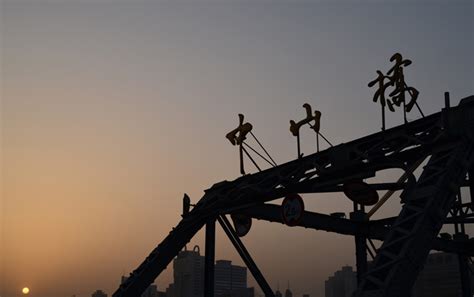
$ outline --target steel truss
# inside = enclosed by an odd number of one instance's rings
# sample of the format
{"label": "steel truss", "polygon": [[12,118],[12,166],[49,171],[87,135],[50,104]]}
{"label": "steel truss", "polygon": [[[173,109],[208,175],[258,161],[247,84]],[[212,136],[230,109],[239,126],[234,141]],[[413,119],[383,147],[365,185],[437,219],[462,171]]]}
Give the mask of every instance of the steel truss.
{"label": "steel truss", "polygon": [[[382,296],[387,297],[410,296],[411,288],[431,249],[449,252],[458,254],[463,281],[464,296],[470,296],[470,289],[466,283],[467,259],[474,255],[474,242],[463,233],[465,223],[473,222],[473,201],[466,203],[461,201],[459,187],[468,186],[474,197],[474,96],[463,99],[457,107],[446,106],[442,111],[418,120],[355,140],[254,174],[245,175],[233,181],[225,181],[212,185],[194,207],[150,254],[145,260],[115,292],[113,297],[137,297],[146,289],[201,228],[206,226],[205,297],[213,297],[213,283],[215,232],[215,221],[218,221],[267,297],[274,297],[273,292],[228,220],[225,214],[242,214],[257,219],[282,223],[279,206],[266,203],[293,193],[339,192],[346,181],[374,177],[379,170],[399,168],[407,172],[415,163],[430,158],[418,180],[411,174],[406,183],[385,183],[371,185],[376,190],[401,190],[402,209],[397,217],[369,221],[360,208],[347,219],[305,211],[298,226],[355,236],[359,285],[354,297]],[[383,241],[381,247],[376,249],[374,263],[366,272],[366,238],[373,248],[371,239]],[[437,237],[443,224],[455,224],[457,231],[453,239]]]}

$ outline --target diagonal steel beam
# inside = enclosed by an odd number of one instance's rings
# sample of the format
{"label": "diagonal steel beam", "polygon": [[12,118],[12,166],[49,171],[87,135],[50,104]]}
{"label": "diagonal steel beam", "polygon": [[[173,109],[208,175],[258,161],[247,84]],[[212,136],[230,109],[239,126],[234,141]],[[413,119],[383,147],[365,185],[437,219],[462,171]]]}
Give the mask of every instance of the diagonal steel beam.
{"label": "diagonal steel beam", "polygon": [[244,262],[247,266],[264,293],[266,297],[275,297],[273,291],[264,277],[251,257],[248,251],[236,233],[228,220],[224,215],[218,216],[218,220],[224,231],[234,246]]}

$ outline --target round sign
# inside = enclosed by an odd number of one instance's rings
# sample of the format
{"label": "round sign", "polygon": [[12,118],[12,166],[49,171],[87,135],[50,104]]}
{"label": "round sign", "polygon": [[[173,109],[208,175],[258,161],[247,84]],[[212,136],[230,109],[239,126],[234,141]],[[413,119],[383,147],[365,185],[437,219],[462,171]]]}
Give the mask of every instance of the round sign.
{"label": "round sign", "polygon": [[286,196],[282,203],[281,209],[282,213],[282,218],[285,224],[289,226],[296,226],[300,222],[304,212],[304,203],[302,197],[297,194],[291,194]]}
{"label": "round sign", "polygon": [[351,200],[362,205],[368,206],[376,204],[379,200],[379,196],[377,192],[373,189],[366,183],[361,180],[355,180],[347,182],[343,186],[343,190],[345,195]]}
{"label": "round sign", "polygon": [[233,222],[234,226],[234,228],[238,236],[241,237],[245,236],[250,230],[252,225],[252,219],[249,217],[244,215],[238,214],[231,214],[231,218]]}

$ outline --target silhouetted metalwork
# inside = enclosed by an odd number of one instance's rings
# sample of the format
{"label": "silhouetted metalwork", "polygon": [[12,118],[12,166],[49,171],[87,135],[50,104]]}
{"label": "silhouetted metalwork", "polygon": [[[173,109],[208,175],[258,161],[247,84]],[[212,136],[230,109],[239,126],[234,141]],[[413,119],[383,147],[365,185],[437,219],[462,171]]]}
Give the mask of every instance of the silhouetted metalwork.
{"label": "silhouetted metalwork", "polygon": [[351,200],[356,203],[366,206],[375,204],[379,201],[379,197],[377,192],[366,183],[361,180],[355,180],[344,183],[343,187],[343,191],[346,196]]}
{"label": "silhouetted metalwork", "polygon": [[[395,64],[385,75],[379,70],[377,70],[377,77],[367,85],[370,87],[377,85],[378,88],[373,97],[373,101],[375,102],[379,101],[381,105],[382,117],[382,130],[385,130],[385,106],[388,106],[389,110],[393,112],[395,111],[394,105],[398,107],[403,106],[404,122],[407,123],[406,113],[411,111],[415,104],[423,117],[424,115],[417,102],[419,91],[413,87],[407,85],[405,81],[404,71],[404,67],[411,65],[412,61],[408,59],[404,59],[400,53],[396,53],[390,58],[390,62],[395,62]],[[394,88],[389,94],[389,98],[385,98],[385,91],[390,87]],[[407,100],[406,92],[410,96],[409,100]]]}
{"label": "silhouetted metalwork", "polygon": [[255,263],[250,254],[232,227],[230,223],[227,219],[225,215],[220,215],[218,218],[219,223],[235,248],[248,268],[252,275],[259,285],[266,297],[275,297],[273,291]]}
{"label": "silhouetted metalwork", "polygon": [[214,284],[215,262],[215,226],[216,218],[210,218],[207,223],[205,229],[205,246],[204,281],[204,297],[214,297]]}
{"label": "silhouetted metalwork", "polygon": [[[356,265],[357,277],[357,281],[359,285],[363,282],[363,277],[367,272],[368,267],[367,258],[367,239],[366,235],[360,232],[356,232],[354,237],[355,245]],[[368,220],[363,206],[357,205],[355,202],[354,207],[354,211],[350,215],[350,219],[359,222],[363,222]]]}
{"label": "silhouetted metalwork", "polygon": [[[271,161],[265,160],[273,166],[278,166],[278,165],[275,161],[262,144],[254,134],[251,130],[250,133],[251,135],[258,144],[260,147]],[[262,155],[261,157],[265,159]]]}
{"label": "silhouetted metalwork", "polygon": [[249,217],[245,215],[241,214],[231,214],[231,218],[233,222],[234,226],[235,233],[239,236],[237,237],[243,237],[248,234],[251,228],[252,224],[252,219]]}
{"label": "silhouetted metalwork", "polygon": [[[466,237],[462,225],[474,222],[474,205],[472,201],[474,186],[474,96],[462,99],[458,106],[452,107],[447,104],[442,111],[423,118],[306,156],[257,173],[244,175],[233,181],[223,181],[213,185],[181,221],[117,290],[113,297],[137,297],[146,289],[199,230],[217,219],[267,297],[274,297],[273,292],[228,220],[225,214],[240,215],[256,219],[282,223],[281,206],[267,203],[294,193],[343,192],[343,185],[351,181],[368,179],[375,176],[381,170],[397,168],[406,172],[397,182],[367,184],[371,189],[392,191],[401,190],[400,198],[402,209],[398,216],[372,221],[362,205],[354,203],[354,211],[348,220],[340,213],[328,215],[304,211],[296,225],[309,228],[354,236],[356,241],[356,256],[360,283],[353,297],[389,297],[410,296],[412,286],[431,249],[459,254],[460,269],[465,269],[467,260],[474,255],[474,240]],[[457,231],[454,237],[437,235],[444,224],[454,225]],[[459,187],[470,187],[472,200],[466,201],[460,198]],[[427,163],[418,179],[414,179],[413,171],[425,159]],[[375,259],[366,271],[367,243]],[[464,296],[471,296],[470,287],[463,281]],[[378,249],[370,240],[383,241]],[[211,236],[209,237],[209,252],[213,252]],[[374,207],[381,207],[382,198]],[[206,296],[213,295],[207,291]]]}

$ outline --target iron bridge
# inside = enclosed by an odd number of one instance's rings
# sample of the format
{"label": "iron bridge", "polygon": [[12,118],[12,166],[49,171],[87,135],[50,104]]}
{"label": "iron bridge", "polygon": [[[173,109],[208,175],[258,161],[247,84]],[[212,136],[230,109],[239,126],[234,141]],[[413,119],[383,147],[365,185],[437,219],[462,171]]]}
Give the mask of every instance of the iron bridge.
{"label": "iron bridge", "polygon": [[[457,254],[459,262],[463,297],[472,297],[469,279],[468,264],[474,254],[474,240],[469,238],[465,231],[465,224],[474,222],[474,95],[461,100],[458,106],[450,107],[448,99],[442,111],[417,120],[312,154],[257,173],[244,175],[233,181],[223,181],[213,185],[167,236],[131,274],[127,281],[120,285],[112,297],[138,297],[151,284],[200,229],[205,227],[205,297],[214,297],[215,222],[220,224],[266,296],[274,297],[274,293],[237,234],[226,215],[239,215],[283,224],[279,205],[268,203],[294,193],[311,193],[342,192],[345,182],[373,177],[381,170],[396,168],[404,170],[407,177],[396,182],[376,183],[369,185],[375,190],[401,191],[401,210],[398,216],[371,221],[363,206],[355,204],[354,211],[348,219],[305,210],[297,226],[353,236],[355,240],[358,287],[352,297],[396,297],[409,296],[418,274],[422,269],[430,250],[437,250]],[[444,224],[455,224],[455,233],[452,237],[439,233]],[[468,200],[462,201],[461,187],[468,187],[471,195]],[[422,163],[426,164],[418,178],[413,175],[412,171]],[[373,256],[373,266],[367,267],[367,256]],[[372,240],[383,242],[378,249],[374,247]]]}

